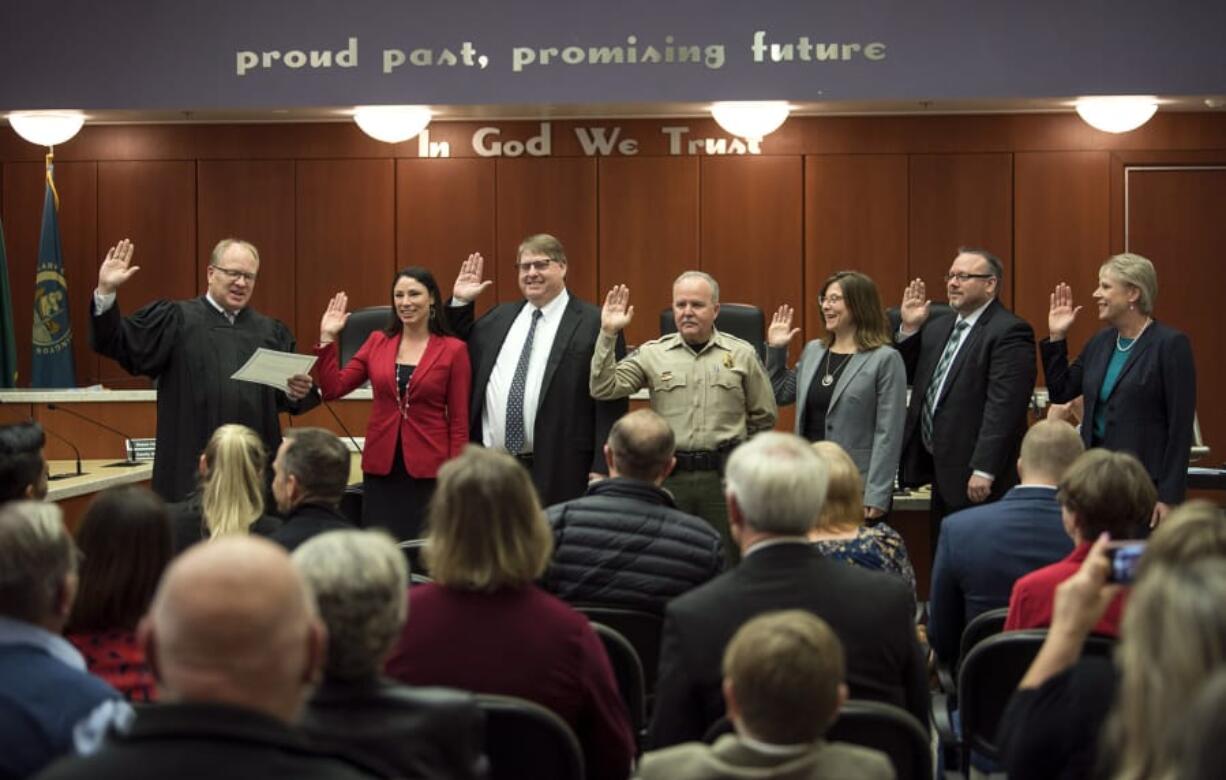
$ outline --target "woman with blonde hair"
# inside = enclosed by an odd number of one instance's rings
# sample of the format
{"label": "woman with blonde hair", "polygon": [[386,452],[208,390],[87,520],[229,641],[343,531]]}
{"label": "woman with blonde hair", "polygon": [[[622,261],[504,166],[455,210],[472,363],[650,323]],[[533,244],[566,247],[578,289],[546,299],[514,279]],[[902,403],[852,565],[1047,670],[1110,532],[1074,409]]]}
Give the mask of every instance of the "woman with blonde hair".
{"label": "woman with blonde hair", "polygon": [[822,555],[866,568],[888,572],[905,578],[914,593],[916,585],[915,573],[902,538],[897,531],[884,522],[866,524],[862,500],[863,488],[859,469],[845,450],[833,441],[819,441],[810,445],[827,466],[828,482],[826,498],[816,524],[809,534],[809,538]]}
{"label": "woman with blonde hair", "polygon": [[385,667],[389,676],[412,685],[437,685],[524,698],[553,710],[571,726],[583,747],[587,778],[623,780],[628,774],[635,747],[626,707],[622,703],[604,647],[585,617],[534,584],[547,567],[552,548],[552,536],[528,472],[507,453],[470,446],[458,457],[440,467],[436,491],[428,511],[425,562],[434,581],[411,590],[411,616]]}
{"label": "woman with blonde hair", "polygon": [[267,537],[282,525],[277,518],[265,514],[267,452],[261,438],[251,429],[239,424],[228,424],[216,428],[199,460],[200,483],[196,491],[183,501],[169,505],[174,533],[175,554],[179,553],[199,541],[234,534],[256,533]]}

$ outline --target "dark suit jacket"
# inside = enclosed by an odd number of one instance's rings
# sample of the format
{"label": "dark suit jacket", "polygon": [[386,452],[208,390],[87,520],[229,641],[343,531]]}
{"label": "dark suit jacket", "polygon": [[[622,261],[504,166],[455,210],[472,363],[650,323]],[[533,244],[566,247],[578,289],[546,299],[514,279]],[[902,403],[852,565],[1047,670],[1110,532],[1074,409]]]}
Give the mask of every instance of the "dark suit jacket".
{"label": "dark suit jacket", "polygon": [[304,780],[353,780],[386,776],[381,767],[358,765],[349,759],[313,749],[298,731],[267,715],[227,705],[200,703],[157,704],[141,710],[129,728],[109,735],[101,750],[91,755],[62,760],[38,776],[47,780],[93,780],[97,778],[177,778],[188,780],[223,777],[232,780],[279,778],[300,778]]}
{"label": "dark suit jacket", "polygon": [[304,503],[294,508],[285,518],[285,523],[270,536],[271,541],[277,542],[292,552],[313,536],[333,530],[353,529],[355,527],[335,508],[317,503]]}
{"label": "dark suit jacket", "polygon": [[1113,328],[1103,329],[1088,342],[1079,357],[1069,364],[1066,340],[1053,343],[1046,339],[1040,344],[1046,382],[1051,401],[1064,403],[1082,394],[1084,404],[1083,439],[1087,445],[1128,452],[1138,457],[1157,486],[1159,501],[1176,505],[1184,500],[1196,402],[1196,375],[1190,343],[1185,334],[1155,321],[1143,332],[1130,351],[1114,388],[1106,403],[1106,430],[1102,442],[1093,441],[1093,424],[1103,380],[1115,346],[1117,331]]}
{"label": "dark suit jacket", "polygon": [[896,344],[905,361],[912,392],[906,420],[900,482],[909,488],[931,482],[946,506],[955,509],[970,505],[965,491],[972,472],[978,470],[994,475],[990,501],[998,498],[1017,483],[1016,462],[1027,424],[1027,413],[1036,378],[1034,334],[1031,326],[993,299],[967,334],[948,372],[933,420],[933,451],[930,456],[922,441],[920,418],[926,392],[956,321],[956,313],[934,313],[918,333]]}
{"label": "dark suit jacket", "polygon": [[356,681],[325,680],[315,692],[304,713],[300,725],[314,743],[352,753],[358,753],[394,770],[402,778],[446,778],[450,780],[477,780],[488,775],[488,763],[484,753],[484,717],[471,693],[445,688],[409,687],[384,678],[372,678]]}
{"label": "dark suit jacket", "polygon": [[725,713],[721,689],[721,660],[728,641],[746,621],[764,612],[785,609],[805,609],[828,622],[843,644],[846,662],[846,680],[853,698],[882,701],[907,709],[923,723],[928,723],[928,693],[925,663],[916,638],[910,589],[901,578],[822,557],[807,543],[786,542],[758,549],[744,558],[737,567],[669,603],[665,611],[654,717],[647,737],[651,747],[658,748],[701,738],[707,727]]}
{"label": "dark suit jacket", "polygon": [[396,445],[399,440],[406,470],[411,476],[421,479],[435,478],[441,463],[460,454],[468,439],[469,389],[471,374],[468,355],[463,342],[456,338],[432,335],[409,381],[407,392],[409,408],[407,417],[401,414],[396,372],[396,358],[401,339],[400,333],[391,336],[376,330],[344,368],[339,367],[336,341],[317,348],[316,374],[325,399],[330,400],[344,396],[369,379],[373,396],[362,457],[362,472],[381,476],[391,473]]}
{"label": "dark suit jacket", "polygon": [[[602,449],[613,422],[628,411],[628,400],[595,401],[588,392],[593,350],[600,327],[600,309],[570,294],[548,360],[535,421],[533,479],[543,505],[547,506],[584,495],[590,472],[608,473]],[[473,373],[470,407],[470,436],[473,442],[482,442],[482,415],[488,381],[510,328],[526,301],[499,304],[474,323],[474,306],[444,307],[454,330],[467,340]],[[624,342],[619,334],[617,357],[625,355]]]}
{"label": "dark suit jacket", "polygon": [[928,637],[931,646],[942,661],[952,664],[957,659],[961,636],[966,624],[983,612],[1007,606],[1014,582],[1024,575],[1065,558],[1073,550],[1073,543],[1064,528],[1054,488],[1038,486],[1016,486],[998,502],[972,507],[946,517],[942,524],[932,574],[929,608]]}

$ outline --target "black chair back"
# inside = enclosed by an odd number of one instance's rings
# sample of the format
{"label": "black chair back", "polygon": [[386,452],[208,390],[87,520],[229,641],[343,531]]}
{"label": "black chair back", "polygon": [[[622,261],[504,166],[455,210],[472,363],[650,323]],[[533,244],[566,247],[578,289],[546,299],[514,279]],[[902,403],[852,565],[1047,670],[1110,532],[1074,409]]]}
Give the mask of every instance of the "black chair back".
{"label": "black chair back", "polygon": [[[962,735],[960,749],[963,767],[969,767],[969,755],[972,750],[994,760],[1000,759],[996,739],[1000,721],[1009,700],[1037,654],[1047,634],[1047,630],[1024,630],[1006,632],[985,638],[971,649],[961,663],[958,678],[958,690]],[[1086,640],[1082,655],[1110,657],[1116,642],[1110,637],[1092,636]]]}
{"label": "black chair back", "polygon": [[1009,608],[1003,607],[984,612],[972,619],[965,627],[961,637],[958,657],[955,661],[954,669],[956,673],[958,665],[979,642],[991,636],[999,634],[1003,631]]}
{"label": "black chair back", "polygon": [[[914,716],[897,706],[879,702],[863,700],[847,700],[840,710],[838,717],[825,734],[827,740],[857,745],[882,752],[891,760],[898,780],[929,780],[932,776],[932,756],[928,733]],[[727,716],[723,716],[707,729],[703,737],[703,742],[712,743],[722,735],[732,733],[734,729]]]}
{"label": "black chair back", "polygon": [[639,658],[643,674],[646,699],[649,704],[653,699],[658,668],[659,650],[662,628],[662,617],[655,613],[637,609],[587,604],[574,604],[574,608],[593,622],[602,624],[615,630],[630,643]]}
{"label": "black chair back", "polygon": [[342,496],[339,510],[346,519],[357,528],[364,528],[362,515],[363,511],[364,491],[361,484],[347,486]]}
{"label": "black chair back", "polygon": [[582,752],[579,742],[566,722],[550,710],[532,702],[514,697],[479,693],[475,698],[486,718],[485,752],[490,764],[489,780],[522,780],[526,778],[549,778],[559,780],[582,780],[584,775]]}
{"label": "black chair back", "polygon": [[912,714],[896,706],[880,702],[861,700],[848,700],[841,709],[838,718],[827,731],[826,740],[848,743],[880,751],[891,760],[898,780],[927,780],[933,776],[932,752],[927,731]]}
{"label": "black chair back", "polygon": [[[746,304],[732,303],[721,303],[719,312],[715,321],[716,328],[749,342],[756,350],[760,360],[765,361],[766,352],[765,335],[765,318],[763,312],[758,307]],[[660,332],[662,336],[675,332],[676,328],[672,308],[662,310],[660,318]]]}
{"label": "black chair back", "polygon": [[342,330],[339,337],[339,358],[340,366],[344,367],[365,342],[372,332],[382,329],[387,325],[392,307],[388,305],[363,308],[351,312],[345,326]]}
{"label": "black chair back", "polygon": [[615,629],[598,622],[591,622],[592,626],[603,643],[623,700],[626,705],[637,741],[641,744],[641,739],[646,727],[646,698],[643,667],[640,658],[631,643]]}

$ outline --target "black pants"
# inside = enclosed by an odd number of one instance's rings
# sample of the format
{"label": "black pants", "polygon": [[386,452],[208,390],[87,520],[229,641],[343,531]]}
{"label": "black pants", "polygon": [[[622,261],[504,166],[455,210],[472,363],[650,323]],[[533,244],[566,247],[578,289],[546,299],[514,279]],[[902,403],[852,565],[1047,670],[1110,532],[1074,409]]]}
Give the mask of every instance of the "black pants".
{"label": "black pants", "polygon": [[385,476],[366,473],[363,478],[363,526],[367,528],[382,527],[399,540],[415,539],[421,537],[428,504],[435,488],[436,478],[415,478],[408,473],[404,464],[400,441],[397,439],[391,471]]}

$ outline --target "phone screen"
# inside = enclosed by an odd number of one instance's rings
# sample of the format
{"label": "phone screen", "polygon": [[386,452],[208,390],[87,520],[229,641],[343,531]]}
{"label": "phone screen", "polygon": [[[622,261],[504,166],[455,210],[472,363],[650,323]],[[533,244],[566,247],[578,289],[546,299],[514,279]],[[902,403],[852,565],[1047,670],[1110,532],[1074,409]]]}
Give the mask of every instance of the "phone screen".
{"label": "phone screen", "polygon": [[1111,570],[1109,581],[1122,584],[1131,584],[1135,581],[1138,565],[1145,548],[1145,541],[1123,541],[1111,544],[1107,551],[1111,559]]}

